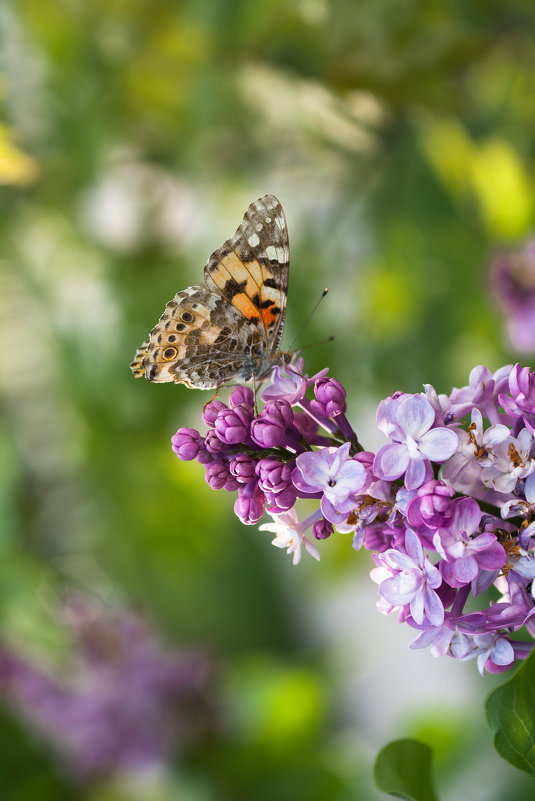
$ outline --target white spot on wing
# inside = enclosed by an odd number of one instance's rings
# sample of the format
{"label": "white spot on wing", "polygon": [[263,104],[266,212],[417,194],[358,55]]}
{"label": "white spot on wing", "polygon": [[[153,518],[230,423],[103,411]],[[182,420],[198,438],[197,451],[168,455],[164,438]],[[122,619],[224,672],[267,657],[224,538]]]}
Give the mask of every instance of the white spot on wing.
{"label": "white spot on wing", "polygon": [[248,242],[248,243],[250,247],[254,247],[258,246],[260,242],[259,238],[257,234],[254,234],[249,237]]}
{"label": "white spot on wing", "polygon": [[269,260],[272,261],[276,261],[277,259],[277,254],[276,249],[273,245],[269,245],[266,249],[266,254]]}

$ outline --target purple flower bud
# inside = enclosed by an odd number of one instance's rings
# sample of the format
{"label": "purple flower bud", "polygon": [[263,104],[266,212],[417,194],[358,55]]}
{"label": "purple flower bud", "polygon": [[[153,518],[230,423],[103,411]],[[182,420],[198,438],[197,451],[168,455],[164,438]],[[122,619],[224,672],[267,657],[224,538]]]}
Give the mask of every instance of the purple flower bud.
{"label": "purple flower bud", "polygon": [[239,488],[239,482],[230,472],[228,463],[218,459],[208,466],[205,473],[205,479],[212,489],[217,490],[224,489],[228,491],[233,491]]}
{"label": "purple flower bud", "polygon": [[447,527],[452,515],[451,506],[451,499],[455,493],[454,489],[445,485],[443,481],[435,480],[430,480],[420,487],[415,498],[408,503],[406,514],[409,523],[413,526],[423,525],[434,530],[443,527]]}
{"label": "purple flower bud", "polygon": [[199,452],[196,458],[199,464],[208,465],[215,461],[217,457],[214,454],[207,450],[204,445]]}
{"label": "purple flower bud", "polygon": [[182,427],[171,437],[172,448],[179,459],[187,461],[195,459],[198,455],[203,443],[203,439],[198,431],[192,428]]}
{"label": "purple flower bud", "polygon": [[294,426],[307,442],[311,442],[318,432],[318,424],[316,420],[310,416],[310,414],[303,412],[294,412]]}
{"label": "purple flower bud", "polygon": [[249,430],[252,418],[252,414],[245,405],[240,405],[230,409],[224,409],[219,412],[215,421],[215,429],[220,439],[228,445],[234,445],[240,443],[249,442]]}
{"label": "purple flower bud", "polygon": [[292,425],[294,417],[290,404],[284,400],[273,400],[266,403],[261,413],[260,417],[254,419],[251,425],[251,436],[254,442],[262,447],[268,448],[281,446],[287,439],[287,428]]}
{"label": "purple flower bud", "polygon": [[227,450],[227,446],[218,436],[214,429],[210,429],[207,433],[205,439],[205,445],[208,452],[212,454],[219,454]]}
{"label": "purple flower bud", "polygon": [[236,477],[237,481],[242,484],[246,484],[255,477],[255,468],[257,463],[248,455],[244,453],[238,453],[230,463],[230,471],[232,475]]}
{"label": "purple flower bud", "polygon": [[324,518],[319,519],[313,525],[312,531],[315,538],[321,540],[328,538],[333,533],[334,529],[332,524]]}
{"label": "purple flower bud", "polygon": [[236,514],[244,524],[251,525],[256,524],[263,514],[264,502],[264,496],[258,485],[258,479],[253,479],[247,484],[239,487],[239,495],[234,504],[234,510]]}
{"label": "purple flower bud", "polygon": [[262,459],[256,466],[256,473],[259,478],[259,486],[265,492],[280,493],[292,484],[291,476],[294,468],[294,464],[286,464],[274,459]]}
{"label": "purple flower bud", "polygon": [[218,413],[224,409],[228,408],[225,403],[219,400],[215,399],[206,404],[203,409],[202,418],[205,424],[209,427],[213,427]]}
{"label": "purple flower bud", "polygon": [[315,411],[332,418],[345,412],[346,408],[346,392],[342,385],[335,378],[331,378],[324,376],[316,381],[314,389],[316,400],[311,401],[311,408]]}
{"label": "purple flower bud", "polygon": [[297,499],[297,490],[291,485],[279,492],[265,492],[266,503],[269,505],[269,511],[274,514],[279,514],[287,511],[293,507]]}
{"label": "purple flower bud", "polygon": [[229,403],[231,408],[236,408],[237,406],[244,405],[249,409],[252,415],[254,412],[254,393],[250,387],[243,386],[235,387],[230,394]]}

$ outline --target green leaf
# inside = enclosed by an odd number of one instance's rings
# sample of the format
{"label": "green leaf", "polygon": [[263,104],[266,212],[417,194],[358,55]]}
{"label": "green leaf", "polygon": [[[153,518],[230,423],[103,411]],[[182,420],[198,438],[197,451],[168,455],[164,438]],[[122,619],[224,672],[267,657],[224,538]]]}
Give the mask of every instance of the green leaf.
{"label": "green leaf", "polygon": [[487,719],[494,736],[494,746],[502,757],[517,767],[535,776],[535,651],[517,671],[514,676],[491,693],[486,702]]}
{"label": "green leaf", "polygon": [[428,746],[414,739],[404,739],[391,742],[380,751],[377,757],[374,768],[374,779],[379,789],[393,796],[411,801],[438,801],[432,786],[431,770],[432,764],[432,751]]}

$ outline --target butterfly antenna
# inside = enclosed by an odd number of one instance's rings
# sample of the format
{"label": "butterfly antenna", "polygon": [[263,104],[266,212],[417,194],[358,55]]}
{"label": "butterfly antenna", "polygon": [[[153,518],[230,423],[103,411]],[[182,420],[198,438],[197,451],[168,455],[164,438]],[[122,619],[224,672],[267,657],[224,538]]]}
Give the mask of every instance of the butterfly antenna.
{"label": "butterfly antenna", "polygon": [[316,311],[322,301],[328,293],[328,288],[325,288],[322,293],[320,297],[307,317],[296,335],[293,339],[288,349],[291,352],[295,343],[309,322],[313,315]]}

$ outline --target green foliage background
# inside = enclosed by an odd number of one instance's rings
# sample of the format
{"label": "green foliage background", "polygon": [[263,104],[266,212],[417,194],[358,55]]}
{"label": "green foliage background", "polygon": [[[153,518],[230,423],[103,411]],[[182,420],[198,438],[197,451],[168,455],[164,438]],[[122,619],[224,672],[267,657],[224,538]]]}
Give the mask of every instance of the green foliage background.
{"label": "green foliage background", "polygon": [[[441,391],[466,384],[470,367],[483,363],[494,369],[516,358],[507,348],[501,321],[488,293],[487,269],[493,251],[530,235],[534,216],[535,9],[523,1],[474,3],[426,1],[138,0],[21,0],[0,6],[2,124],[0,130],[0,297],[2,437],[0,449],[0,604],[4,641],[44,665],[59,661],[70,646],[49,612],[57,599],[76,591],[142,612],[169,645],[206,649],[218,667],[218,699],[226,733],[181,756],[141,791],[134,780],[75,786],[42,743],[6,708],[0,732],[0,776],[9,801],[72,799],[350,799],[384,797],[371,788],[371,763],[380,745],[396,736],[421,736],[434,747],[450,797],[481,785],[473,799],[532,798],[533,786],[494,756],[480,706],[490,680],[473,679],[474,665],[455,665],[455,675],[471,689],[472,707],[447,712],[443,686],[437,678],[435,703],[389,720],[383,689],[392,682],[402,694],[411,677],[398,672],[395,659],[371,686],[380,726],[373,730],[344,704],[349,684],[359,697],[359,677],[370,675],[369,640],[380,655],[389,631],[374,609],[373,588],[357,616],[357,596],[340,605],[339,590],[368,583],[369,556],[355,554],[343,535],[321,544],[322,563],[292,568],[263,534],[241,526],[232,513],[233,497],[208,489],[199,465],[177,462],[168,440],[180,425],[197,425],[206,395],[180,387],[133,381],[128,362],[174,292],[199,280],[207,256],[236,228],[248,203],[268,191],[277,194],[286,209],[292,243],[287,345],[326,284],[331,292],[300,341],[336,340],[306,352],[309,374],[327,365],[348,389],[352,419],[365,446],[376,446],[372,412],[380,399],[398,389],[417,392],[425,381]],[[344,608],[343,636],[334,644],[329,632],[339,628]],[[425,653],[425,671],[432,675],[438,663]],[[367,640],[358,632],[366,618]]]}

